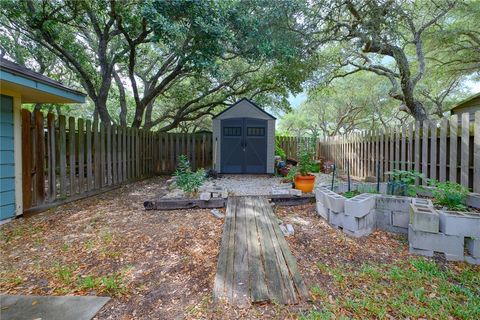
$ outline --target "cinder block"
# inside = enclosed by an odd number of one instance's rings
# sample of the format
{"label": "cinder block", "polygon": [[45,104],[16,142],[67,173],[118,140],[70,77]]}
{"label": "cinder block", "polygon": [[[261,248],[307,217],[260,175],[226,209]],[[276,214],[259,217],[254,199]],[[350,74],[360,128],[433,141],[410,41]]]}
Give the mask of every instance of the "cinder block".
{"label": "cinder block", "polygon": [[446,234],[451,235],[457,235],[461,236],[468,237],[480,238],[480,215],[474,215],[466,213],[461,212],[447,211],[439,211],[440,223],[440,231]]}
{"label": "cinder block", "polygon": [[372,212],[362,217],[357,217],[345,214],[344,219],[343,226],[344,230],[347,230],[354,233],[361,231],[362,236],[370,233],[374,230],[375,226],[375,214],[372,210]]}
{"label": "cinder block", "polygon": [[432,250],[426,250],[414,248],[410,245],[409,246],[409,253],[414,254],[430,257],[433,257],[434,253],[434,251]]}
{"label": "cinder block", "polygon": [[376,198],[376,208],[379,209],[387,209],[392,211],[396,210],[397,211],[407,211],[409,210],[409,206],[411,202],[411,198],[407,197],[395,196],[385,195],[381,195]]}
{"label": "cinder block", "polygon": [[330,193],[324,193],[324,201],[326,205],[327,208],[333,211],[338,212],[343,212],[344,210],[344,203],[346,199],[346,198],[333,192],[328,192]]}
{"label": "cinder block", "polygon": [[466,204],[467,202],[467,205],[475,208],[480,209],[480,194],[478,193],[470,193],[467,197]]}
{"label": "cinder block", "polygon": [[464,238],[459,236],[448,235],[441,233],[434,233],[426,232],[415,230],[410,223],[408,231],[408,237],[409,243],[412,248],[426,250],[431,250],[437,252],[445,253],[447,259],[454,259],[457,257],[463,257],[464,247]]}
{"label": "cinder block", "polygon": [[302,196],[302,191],[298,189],[290,189],[288,190],[290,195],[298,196]]}
{"label": "cinder block", "polygon": [[342,212],[334,212],[336,211],[329,210],[329,223],[335,226],[336,227],[342,227],[343,229],[344,217],[344,213]]}
{"label": "cinder block", "polygon": [[358,238],[361,237],[367,236],[371,234],[373,230],[367,229],[362,229],[355,231],[351,231],[347,229],[343,229],[343,230],[347,235]]}
{"label": "cinder block", "polygon": [[383,209],[378,209],[378,208],[374,210],[374,212],[376,216],[376,227],[385,231],[389,224],[390,225],[391,225],[392,217],[391,219],[392,212],[391,210]]}
{"label": "cinder block", "polygon": [[368,214],[371,210],[375,208],[375,204],[376,204],[375,200],[376,196],[372,194],[363,194],[354,197],[350,199],[345,200],[344,205],[345,214],[356,217],[362,217]]}
{"label": "cinder block", "polygon": [[203,192],[201,192],[199,196],[199,199],[202,200],[207,201],[211,199],[211,193],[207,191]]}
{"label": "cinder block", "polygon": [[435,233],[439,233],[439,216],[436,210],[431,207],[419,207],[413,204],[410,204],[410,222],[415,230],[419,231]]}
{"label": "cinder block", "polygon": [[465,244],[467,248],[467,250],[470,255],[471,256],[475,258],[480,258],[480,239],[476,238],[465,238]]}
{"label": "cinder block", "polygon": [[317,214],[319,215],[323,218],[329,221],[329,209],[324,206],[322,202],[318,201],[316,202]]}
{"label": "cinder block", "polygon": [[465,256],[465,261],[470,264],[476,265],[480,265],[480,258],[475,258],[471,256]]}
{"label": "cinder block", "polygon": [[427,199],[419,198],[412,198],[411,201],[412,204],[419,207],[428,207],[433,208],[433,204],[431,200]]}
{"label": "cinder block", "polygon": [[410,217],[409,216],[409,212],[401,211],[392,211],[392,225],[396,227],[408,228],[409,221]]}

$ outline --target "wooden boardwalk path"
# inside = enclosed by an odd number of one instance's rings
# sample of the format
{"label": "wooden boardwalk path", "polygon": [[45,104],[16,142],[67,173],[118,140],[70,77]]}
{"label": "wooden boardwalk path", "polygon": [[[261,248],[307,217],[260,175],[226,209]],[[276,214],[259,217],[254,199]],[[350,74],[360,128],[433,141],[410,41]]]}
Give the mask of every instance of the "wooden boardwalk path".
{"label": "wooden boardwalk path", "polygon": [[309,298],[309,294],[298,270],[295,258],[291,253],[268,200],[264,197],[228,197],[226,214],[214,288],[214,301],[224,300],[234,305],[245,306],[251,303],[273,301],[283,304],[294,304]]}

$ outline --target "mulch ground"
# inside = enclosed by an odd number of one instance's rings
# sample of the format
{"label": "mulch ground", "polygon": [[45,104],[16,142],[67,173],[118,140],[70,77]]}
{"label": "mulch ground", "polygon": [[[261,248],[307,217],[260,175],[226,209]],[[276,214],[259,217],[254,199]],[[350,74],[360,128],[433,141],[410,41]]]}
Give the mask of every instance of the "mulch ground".
{"label": "mulch ground", "polygon": [[213,304],[211,299],[223,221],[216,218],[207,210],[147,211],[143,209],[143,201],[154,197],[164,185],[165,178],[156,178],[139,182],[104,194],[61,206],[47,212],[1,226],[0,294],[77,295],[105,295],[113,298],[97,315],[97,319],[295,319],[312,310],[322,310],[322,303],[334,302],[344,291],[326,269],[347,265],[354,269],[367,263],[396,264],[409,258],[406,236],[377,231],[368,237],[354,239],[331,227],[315,214],[315,205],[276,208],[275,212],[284,222],[294,224],[295,236],[286,237],[292,252],[296,256],[300,271],[308,288],[320,287],[325,297],[321,303],[316,299],[293,306],[285,306],[273,304],[255,305],[243,309]]}

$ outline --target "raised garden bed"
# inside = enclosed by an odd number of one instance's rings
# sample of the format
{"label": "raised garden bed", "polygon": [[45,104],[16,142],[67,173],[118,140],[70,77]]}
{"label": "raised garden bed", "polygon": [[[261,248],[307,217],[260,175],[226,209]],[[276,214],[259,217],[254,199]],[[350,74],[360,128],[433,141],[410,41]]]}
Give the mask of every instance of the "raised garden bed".
{"label": "raised garden bed", "polygon": [[433,195],[432,188],[425,188],[420,195],[425,198],[387,195],[387,183],[380,183],[378,193],[361,193],[350,198],[341,194],[351,194],[363,188],[370,189],[376,192],[376,184],[361,183],[353,183],[349,192],[347,183],[335,184],[332,192],[327,186],[320,186],[315,189],[317,213],[331,225],[342,230],[347,234],[356,237],[367,236],[376,229],[397,233],[408,234],[410,252],[427,256],[433,256],[434,252],[444,253],[447,260],[464,261],[474,264],[480,264],[480,215],[476,212],[480,206],[480,195],[472,193],[467,196],[467,205],[471,207],[470,211],[462,212],[450,211],[436,208],[428,197]]}

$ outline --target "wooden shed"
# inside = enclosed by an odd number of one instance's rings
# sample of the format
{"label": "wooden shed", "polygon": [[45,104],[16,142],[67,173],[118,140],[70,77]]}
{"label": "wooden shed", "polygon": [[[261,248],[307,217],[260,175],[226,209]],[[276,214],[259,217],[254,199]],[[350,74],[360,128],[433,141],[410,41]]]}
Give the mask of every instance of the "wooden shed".
{"label": "wooden shed", "polygon": [[[454,106],[451,110],[451,114],[453,115],[455,114],[459,115],[468,112],[470,116],[470,122],[474,121],[474,116],[475,112],[480,111],[480,92],[467,98]],[[459,117],[459,121],[461,121],[460,115]]]}
{"label": "wooden shed", "polygon": [[275,117],[265,111],[251,100],[244,98],[235,103],[213,118],[213,149],[214,169],[220,173],[244,173],[255,174],[274,173],[275,126]]}
{"label": "wooden shed", "polygon": [[[20,112],[22,103],[85,103],[85,94],[69,88],[54,80],[0,57],[0,93],[1,97],[0,108],[0,223],[7,221],[12,218],[23,213],[22,198],[22,163],[21,118]],[[23,174],[32,174],[27,172]]]}

